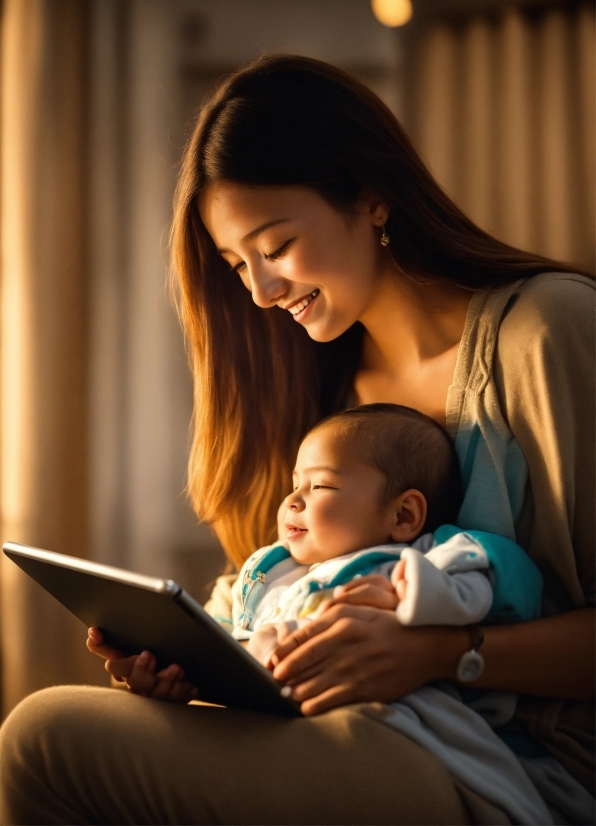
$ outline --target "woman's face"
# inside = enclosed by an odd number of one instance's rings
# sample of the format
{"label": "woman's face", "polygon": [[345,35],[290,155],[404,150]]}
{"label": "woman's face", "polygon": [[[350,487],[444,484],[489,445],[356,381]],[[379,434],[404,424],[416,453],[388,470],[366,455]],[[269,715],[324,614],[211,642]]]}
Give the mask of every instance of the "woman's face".
{"label": "woman's face", "polygon": [[220,253],[250,291],[256,304],[264,309],[277,306],[291,313],[295,321],[303,325],[312,339],[322,342],[333,340],[362,317],[374,298],[375,290],[383,269],[383,249],[379,243],[379,228],[387,218],[387,211],[377,198],[360,203],[354,214],[347,215],[331,206],[317,192],[298,186],[256,188],[230,184],[211,184],[203,195],[200,206],[201,217]]}

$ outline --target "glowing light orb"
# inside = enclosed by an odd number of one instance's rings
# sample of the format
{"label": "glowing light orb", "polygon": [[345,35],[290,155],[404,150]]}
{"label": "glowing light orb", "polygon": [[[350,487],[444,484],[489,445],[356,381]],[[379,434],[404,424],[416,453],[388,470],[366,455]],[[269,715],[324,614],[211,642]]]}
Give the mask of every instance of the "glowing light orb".
{"label": "glowing light orb", "polygon": [[390,27],[397,27],[406,24],[411,18],[413,13],[413,9],[411,0],[371,0],[371,4],[373,12],[378,21],[384,25]]}

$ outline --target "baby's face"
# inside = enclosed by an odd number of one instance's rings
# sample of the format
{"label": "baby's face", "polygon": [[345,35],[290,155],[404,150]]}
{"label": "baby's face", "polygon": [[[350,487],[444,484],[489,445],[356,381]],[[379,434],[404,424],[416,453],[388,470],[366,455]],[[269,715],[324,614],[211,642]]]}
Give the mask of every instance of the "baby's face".
{"label": "baby's face", "polygon": [[294,473],[294,491],[284,500],[287,508],[284,521],[287,531],[287,539],[293,559],[302,564],[313,564],[337,557],[357,550],[391,541],[392,511],[390,507],[381,507],[385,477],[379,470],[364,463],[357,454],[338,439],[331,428],[324,427],[307,436],[300,446]]}

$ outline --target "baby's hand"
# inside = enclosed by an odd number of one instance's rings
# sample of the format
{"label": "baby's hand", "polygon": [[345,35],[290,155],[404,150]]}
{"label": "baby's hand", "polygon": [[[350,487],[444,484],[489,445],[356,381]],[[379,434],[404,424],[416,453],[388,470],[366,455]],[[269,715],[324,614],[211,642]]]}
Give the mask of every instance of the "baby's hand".
{"label": "baby's hand", "polygon": [[197,697],[199,691],[190,683],[184,681],[184,671],[180,666],[173,664],[155,674],[156,658],[150,652],[144,651],[140,654],[127,657],[116,649],[103,643],[102,633],[96,628],[90,628],[88,632],[87,646],[89,650],[106,660],[105,668],[117,681],[126,683],[131,692],[158,699],[186,704]]}
{"label": "baby's hand", "polygon": [[405,600],[407,592],[406,565],[406,559],[400,559],[394,568],[391,577],[391,582],[394,587],[399,602]]}
{"label": "baby's hand", "polygon": [[343,603],[373,607],[386,610],[394,610],[398,604],[395,588],[386,578],[380,575],[370,575],[356,578],[344,585],[338,586],[333,590],[333,599],[324,603],[321,613],[328,611],[332,606]]}
{"label": "baby's hand", "polygon": [[247,651],[265,667],[270,667],[271,656],[281,642],[296,628],[297,623],[285,623],[263,625],[258,631],[255,631],[248,641],[247,647]]}

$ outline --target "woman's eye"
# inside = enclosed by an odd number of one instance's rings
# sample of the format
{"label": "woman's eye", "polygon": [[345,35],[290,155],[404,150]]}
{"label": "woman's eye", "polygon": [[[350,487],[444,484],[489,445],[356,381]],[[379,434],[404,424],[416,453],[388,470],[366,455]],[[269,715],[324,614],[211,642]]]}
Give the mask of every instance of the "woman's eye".
{"label": "woman's eye", "polygon": [[273,252],[268,254],[264,254],[264,258],[268,260],[273,261],[277,260],[283,256],[289,249],[290,245],[292,244],[295,239],[290,239],[281,246]]}
{"label": "woman's eye", "polygon": [[239,274],[242,268],[246,267],[245,262],[240,261],[237,265],[233,266],[230,267],[230,270],[232,273]]}

